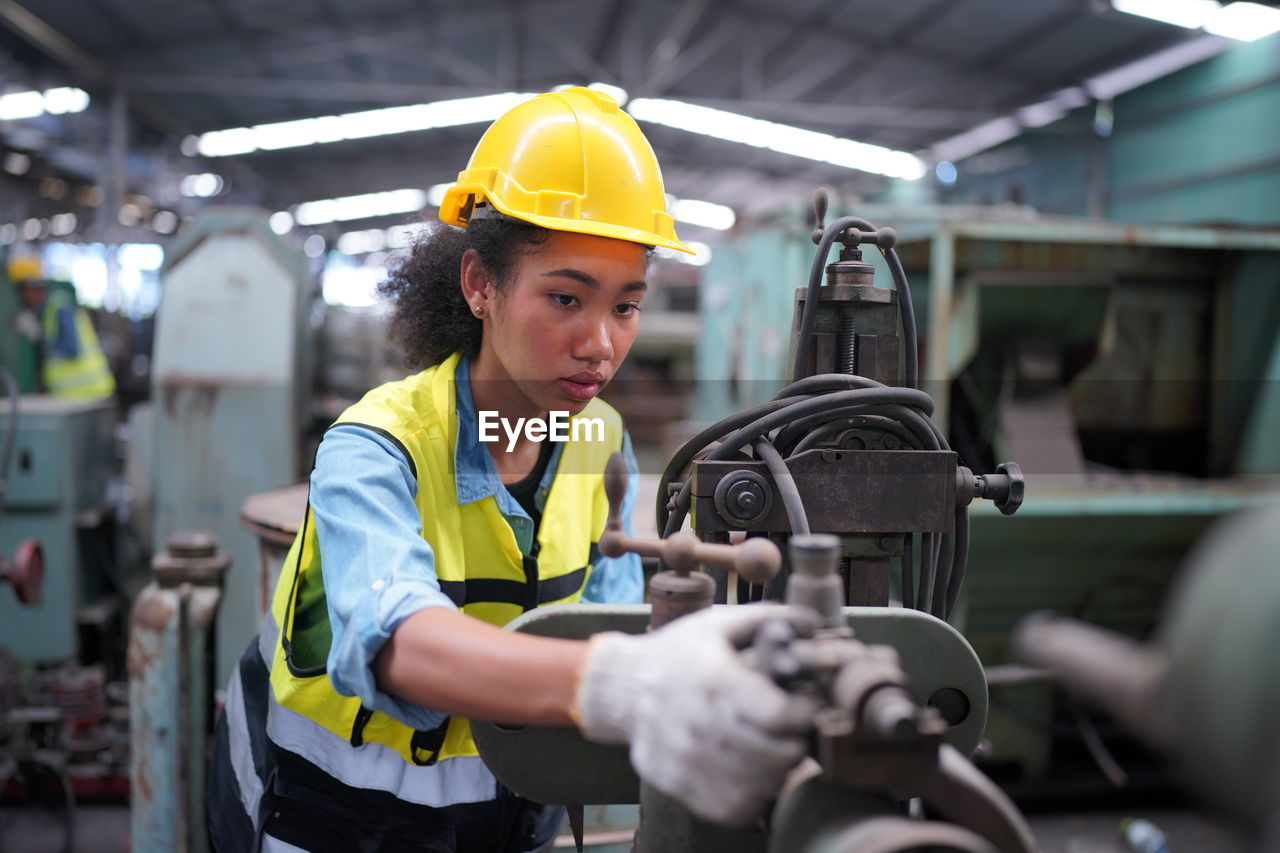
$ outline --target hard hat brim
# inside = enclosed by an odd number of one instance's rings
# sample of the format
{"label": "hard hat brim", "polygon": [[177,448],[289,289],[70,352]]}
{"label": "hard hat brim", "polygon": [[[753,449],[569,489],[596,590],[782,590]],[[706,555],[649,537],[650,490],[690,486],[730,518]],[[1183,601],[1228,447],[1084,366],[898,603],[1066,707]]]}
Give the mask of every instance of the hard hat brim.
{"label": "hard hat brim", "polygon": [[456,184],[447,191],[439,209],[439,218],[446,223],[465,228],[468,223],[462,214],[465,200],[469,197],[483,200],[498,211],[510,217],[552,230],[585,234],[623,240],[649,246],[661,247],[693,255],[697,253],[681,241],[673,237],[665,237],[655,232],[584,219],[571,219],[547,216],[515,210],[504,204],[482,184]]}

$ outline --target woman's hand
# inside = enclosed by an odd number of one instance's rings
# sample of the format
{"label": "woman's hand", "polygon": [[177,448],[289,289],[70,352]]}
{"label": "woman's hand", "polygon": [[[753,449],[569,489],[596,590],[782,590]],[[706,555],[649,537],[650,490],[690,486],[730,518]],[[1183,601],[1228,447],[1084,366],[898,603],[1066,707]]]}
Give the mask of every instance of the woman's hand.
{"label": "woman's hand", "polygon": [[654,632],[640,636],[608,632],[594,637],[577,690],[575,716],[586,738],[604,742],[629,742],[631,762],[642,779],[679,800],[702,818],[732,825],[749,825],[767,801],[776,796],[788,771],[804,756],[815,709],[811,701],[784,692],[765,676],[747,666],[737,651],[767,619],[788,619],[811,623],[811,614],[780,606],[752,605],[705,610],[681,618]]}

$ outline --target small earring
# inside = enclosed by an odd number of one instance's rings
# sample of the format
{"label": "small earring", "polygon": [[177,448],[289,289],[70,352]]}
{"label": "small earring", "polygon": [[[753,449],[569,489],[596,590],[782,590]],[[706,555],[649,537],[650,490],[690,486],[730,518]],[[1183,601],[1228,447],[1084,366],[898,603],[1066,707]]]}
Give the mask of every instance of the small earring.
{"label": "small earring", "polygon": [[485,309],[481,306],[476,306],[472,309],[476,317],[483,317]]}

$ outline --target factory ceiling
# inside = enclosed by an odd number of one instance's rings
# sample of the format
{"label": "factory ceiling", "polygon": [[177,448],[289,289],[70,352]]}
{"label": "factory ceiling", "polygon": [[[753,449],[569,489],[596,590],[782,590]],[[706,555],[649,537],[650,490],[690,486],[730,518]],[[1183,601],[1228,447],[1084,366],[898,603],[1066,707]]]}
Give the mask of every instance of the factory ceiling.
{"label": "factory ceiling", "polygon": [[[1023,108],[1062,101],[1069,108],[1100,94],[1088,82],[1142,59],[1183,50],[1210,54],[1223,39],[1118,12],[1105,0],[644,0],[205,0],[0,0],[0,77],[8,91],[70,86],[88,91],[92,102],[84,112],[0,123],[0,155],[19,154],[19,174],[4,174],[0,222],[20,207],[94,203],[91,192],[50,199],[48,178],[103,186],[110,198],[143,193],[151,204],[187,215],[206,200],[183,198],[177,189],[184,175],[207,172],[222,176],[220,200],[282,210],[306,201],[448,182],[464,164],[484,122],[217,157],[200,156],[195,138],[205,132],[507,92],[536,92],[564,84],[604,83],[623,88],[632,102],[670,100],[720,109],[917,155],[929,181],[935,160],[958,159],[975,146],[965,134],[983,126],[1017,130],[1041,121]],[[875,193],[889,179],[882,175],[641,120],[666,170],[668,191],[752,213],[808,193],[819,183],[859,194]],[[1047,130],[1084,136],[1090,123],[1063,121]]]}

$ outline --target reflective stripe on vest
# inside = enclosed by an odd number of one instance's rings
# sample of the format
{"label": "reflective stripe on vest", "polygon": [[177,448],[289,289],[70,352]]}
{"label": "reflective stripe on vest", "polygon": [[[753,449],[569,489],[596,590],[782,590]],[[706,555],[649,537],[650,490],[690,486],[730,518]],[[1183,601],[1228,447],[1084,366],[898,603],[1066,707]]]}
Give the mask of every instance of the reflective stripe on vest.
{"label": "reflective stripe on vest", "polygon": [[[43,381],[49,393],[57,396],[71,398],[98,398],[110,396],[115,390],[115,382],[87,312],[70,301],[64,293],[53,292],[46,300],[43,310],[43,330],[46,346],[43,368]],[[58,311],[64,308],[71,310],[79,349],[77,356],[68,358],[60,355],[49,345],[58,335]]]}
{"label": "reflective stripe on vest", "polygon": [[[604,441],[569,441],[564,444],[545,504],[532,556],[521,553],[514,534],[493,496],[459,505],[453,465],[458,428],[453,379],[459,358],[456,354],[437,366],[372,391],[337,420],[376,430],[402,447],[418,483],[415,501],[422,520],[423,537],[432,548],[441,589],[466,613],[500,627],[526,610],[543,604],[578,601],[598,554],[596,542],[605,525],[608,508],[602,474],[609,455],[622,447],[623,429],[617,413],[602,401],[592,401],[577,418],[600,418],[604,423]],[[492,777],[480,762],[467,719],[454,716],[434,731],[416,731],[384,714],[364,709],[359,698],[338,695],[325,671],[330,639],[319,550],[310,509],[286,559],[274,595],[272,613],[283,630],[261,638],[271,650],[270,674],[274,706],[269,729],[272,740],[324,768],[345,784],[391,791],[406,800],[436,806],[491,798],[494,790]]]}

